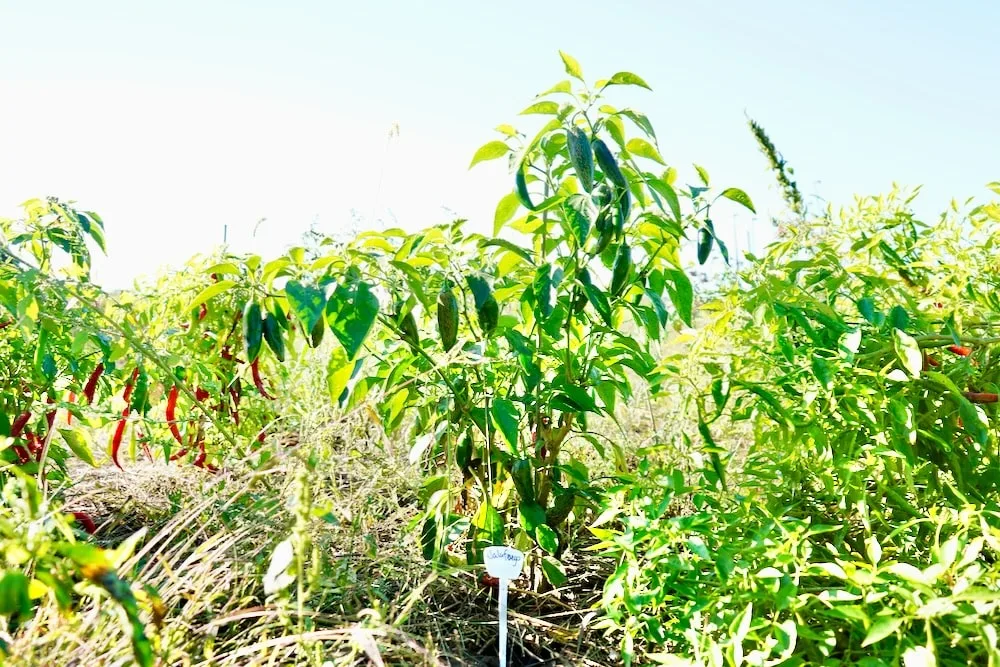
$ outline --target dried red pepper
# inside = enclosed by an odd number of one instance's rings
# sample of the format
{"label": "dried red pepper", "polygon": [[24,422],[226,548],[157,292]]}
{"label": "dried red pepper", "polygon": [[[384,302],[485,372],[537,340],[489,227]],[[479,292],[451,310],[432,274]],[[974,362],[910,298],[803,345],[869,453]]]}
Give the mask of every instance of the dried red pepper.
{"label": "dried red pepper", "polygon": [[83,397],[85,398],[86,405],[92,403],[96,390],[97,384],[104,371],[104,363],[99,363],[89,377],[83,391]]}
{"label": "dried red pepper", "polygon": [[175,384],[169,392],[166,407],[166,417],[171,434],[179,444],[183,445],[183,440],[176,422],[176,406],[179,395],[179,387]]}
{"label": "dried red pepper", "polygon": [[260,375],[259,366],[259,360],[255,359],[251,364],[252,375],[255,386],[263,397],[270,400],[274,400],[274,397],[268,394],[264,387],[262,379]]}

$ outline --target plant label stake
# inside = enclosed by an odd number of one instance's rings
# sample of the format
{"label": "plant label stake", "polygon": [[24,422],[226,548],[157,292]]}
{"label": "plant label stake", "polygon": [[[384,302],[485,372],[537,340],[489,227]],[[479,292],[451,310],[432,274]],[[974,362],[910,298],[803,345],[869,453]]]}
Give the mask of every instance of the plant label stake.
{"label": "plant label stake", "polygon": [[500,546],[492,546],[484,549],[484,561],[489,575],[498,579],[499,595],[499,667],[506,667],[507,649],[507,602],[509,581],[518,577],[521,573],[525,554],[512,548]]}

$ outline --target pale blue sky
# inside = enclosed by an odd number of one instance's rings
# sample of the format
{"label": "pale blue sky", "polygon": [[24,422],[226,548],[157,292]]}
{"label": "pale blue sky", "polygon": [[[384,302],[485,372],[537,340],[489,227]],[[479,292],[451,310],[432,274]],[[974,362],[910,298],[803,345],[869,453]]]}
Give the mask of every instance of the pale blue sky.
{"label": "pale blue sky", "polygon": [[[744,187],[763,213],[753,232],[758,245],[768,236],[767,212],[779,210],[776,190],[745,124],[744,111],[761,121],[794,168],[804,190],[843,203],[855,192],[884,192],[892,182],[925,186],[920,209],[930,215],[944,208],[951,197],[984,196],[984,183],[1000,179],[999,93],[998,88],[1000,5],[984,2],[730,2],[698,3],[646,2],[261,2],[181,1],[156,3],[0,0],[0,213],[31,196],[55,194],[101,212],[107,220],[111,258],[99,264],[99,277],[113,286],[220,241],[222,224],[229,224],[232,247],[276,254],[316,220],[319,228],[333,233],[350,223],[350,209],[414,227],[449,218],[445,206],[483,225],[491,220],[494,203],[511,185],[500,163],[465,171],[471,155],[502,121],[531,127],[538,118],[516,118],[536,93],[563,77],[558,48],[575,55],[590,80],[627,68],[648,80],[654,92],[618,90],[615,100],[646,111],[656,125],[663,156],[691,181],[690,162],[705,165],[717,185]],[[392,122],[400,123],[400,139],[385,143]],[[736,220],[744,247],[749,215]],[[255,239],[250,233],[261,217],[267,217]]]}

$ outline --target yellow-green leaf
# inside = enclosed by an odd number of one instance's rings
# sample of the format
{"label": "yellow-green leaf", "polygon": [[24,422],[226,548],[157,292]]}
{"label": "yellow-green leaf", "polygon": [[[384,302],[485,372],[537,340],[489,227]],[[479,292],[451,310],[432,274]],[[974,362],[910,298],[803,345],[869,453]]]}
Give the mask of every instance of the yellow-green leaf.
{"label": "yellow-green leaf", "polygon": [[511,150],[506,143],[498,140],[494,140],[485,144],[477,150],[470,165],[470,168],[481,162],[496,159],[501,157]]}

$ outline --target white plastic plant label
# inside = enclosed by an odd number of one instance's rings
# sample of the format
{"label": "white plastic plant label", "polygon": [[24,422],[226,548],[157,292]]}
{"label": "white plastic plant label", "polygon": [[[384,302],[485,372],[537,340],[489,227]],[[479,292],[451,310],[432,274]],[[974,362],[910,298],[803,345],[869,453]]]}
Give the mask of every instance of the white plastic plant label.
{"label": "white plastic plant label", "polygon": [[507,602],[509,581],[520,576],[524,561],[524,553],[508,547],[496,546],[484,548],[484,561],[489,575],[498,579],[499,593],[499,667],[507,667]]}
{"label": "white plastic plant label", "polygon": [[524,559],[524,554],[516,549],[500,546],[492,546],[484,548],[484,561],[489,575],[498,579],[510,581],[521,575]]}

